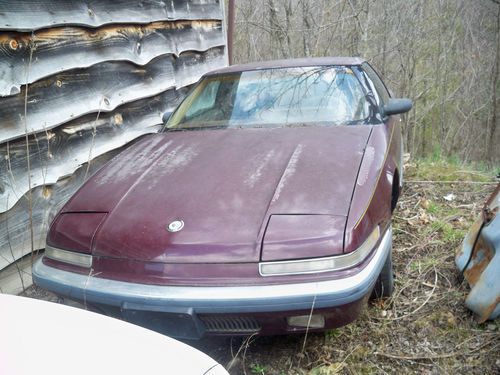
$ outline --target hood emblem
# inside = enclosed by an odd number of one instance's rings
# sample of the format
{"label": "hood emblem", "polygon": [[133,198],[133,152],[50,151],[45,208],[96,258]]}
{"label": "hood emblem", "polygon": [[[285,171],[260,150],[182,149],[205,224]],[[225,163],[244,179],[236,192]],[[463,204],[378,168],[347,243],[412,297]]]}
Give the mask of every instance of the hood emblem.
{"label": "hood emblem", "polygon": [[167,230],[170,232],[177,232],[181,230],[184,226],[184,222],[181,220],[177,220],[173,221],[168,225]]}

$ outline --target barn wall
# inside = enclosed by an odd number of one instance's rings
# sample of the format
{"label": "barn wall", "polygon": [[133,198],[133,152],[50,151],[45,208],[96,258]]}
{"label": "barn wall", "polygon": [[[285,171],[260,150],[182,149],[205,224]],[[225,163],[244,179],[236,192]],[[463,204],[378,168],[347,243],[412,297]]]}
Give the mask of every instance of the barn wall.
{"label": "barn wall", "polygon": [[[0,289],[26,270],[26,255],[43,248],[47,228],[57,211],[89,176],[127,145],[146,133],[156,132],[160,128],[162,113],[173,108],[186,93],[189,86],[207,71],[227,65],[227,58],[223,3],[219,0],[176,0],[164,2],[149,0],[43,0],[24,2],[9,0],[0,4]],[[24,286],[30,284],[30,276],[26,275]]]}

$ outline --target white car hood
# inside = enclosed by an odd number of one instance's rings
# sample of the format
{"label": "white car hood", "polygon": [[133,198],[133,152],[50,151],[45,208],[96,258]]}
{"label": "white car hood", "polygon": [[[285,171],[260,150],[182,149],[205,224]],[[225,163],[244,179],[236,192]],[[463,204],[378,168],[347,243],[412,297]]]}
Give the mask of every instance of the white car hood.
{"label": "white car hood", "polygon": [[[16,375],[47,374],[55,375],[100,373],[133,374],[169,374],[202,375],[220,365],[207,355],[181,342],[135,325],[91,312],[59,304],[22,297],[0,294],[0,373]],[[227,374],[224,369],[218,368],[217,374]]]}

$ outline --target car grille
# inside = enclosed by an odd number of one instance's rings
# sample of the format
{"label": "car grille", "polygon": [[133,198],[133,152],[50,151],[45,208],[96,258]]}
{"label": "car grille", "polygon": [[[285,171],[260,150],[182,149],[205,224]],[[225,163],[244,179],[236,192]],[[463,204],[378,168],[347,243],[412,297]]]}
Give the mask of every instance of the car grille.
{"label": "car grille", "polygon": [[259,324],[254,317],[239,317],[217,316],[199,316],[200,320],[204,323],[207,332],[227,332],[250,333],[259,331],[261,328]]}

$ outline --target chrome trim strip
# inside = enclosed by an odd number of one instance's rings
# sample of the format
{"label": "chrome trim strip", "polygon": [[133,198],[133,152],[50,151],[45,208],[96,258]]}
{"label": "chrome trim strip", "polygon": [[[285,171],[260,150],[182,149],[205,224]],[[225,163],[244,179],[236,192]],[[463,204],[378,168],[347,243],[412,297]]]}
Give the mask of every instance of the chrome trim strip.
{"label": "chrome trim strip", "polygon": [[84,254],[76,252],[60,249],[47,245],[46,246],[44,256],[48,257],[47,258],[74,265],[87,268],[90,268],[92,264],[92,256],[89,254]]}
{"label": "chrome trim strip", "polygon": [[[363,244],[354,251],[350,253],[341,255],[326,257],[295,260],[263,262],[259,263],[259,272],[262,277],[274,276],[280,276],[304,274],[311,274],[344,270],[360,263],[371,253],[380,237],[380,229],[378,225],[373,232],[368,237]],[[266,268],[273,269],[279,269],[279,267],[284,265],[285,266],[290,266],[291,271],[279,272],[265,271]],[[307,267],[308,265],[314,267],[316,264],[316,269],[308,270],[301,270],[300,266]],[[373,242],[373,236],[376,232],[376,237]],[[295,266],[296,271],[292,271]]]}

